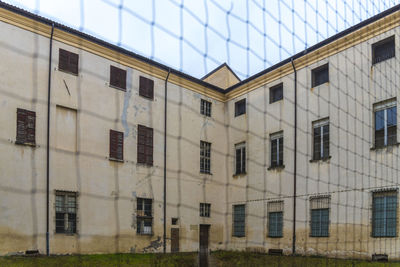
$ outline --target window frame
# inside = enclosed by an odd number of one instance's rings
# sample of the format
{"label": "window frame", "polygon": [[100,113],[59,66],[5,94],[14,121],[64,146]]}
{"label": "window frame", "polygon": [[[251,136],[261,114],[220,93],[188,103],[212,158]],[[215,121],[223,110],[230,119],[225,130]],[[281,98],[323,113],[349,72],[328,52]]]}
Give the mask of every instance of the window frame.
{"label": "window frame", "polygon": [[[398,236],[398,218],[397,214],[398,210],[398,189],[391,189],[387,190],[376,191],[372,192],[372,211],[371,236],[375,238],[393,238]],[[374,209],[376,208],[375,201],[379,198],[383,198],[383,207],[379,207],[378,209],[384,215],[383,220],[384,226],[379,228],[384,230],[381,234],[377,233],[376,224],[377,219],[376,214],[377,211]],[[395,202],[396,207],[393,213],[395,217],[388,219],[388,197],[395,197]],[[394,233],[392,234],[388,233],[388,220],[392,219],[394,223],[393,229],[391,229]]]}
{"label": "window frame", "polygon": [[[232,236],[235,237],[241,238],[246,236],[246,205],[244,204],[235,204],[237,205],[232,205]],[[244,217],[239,218],[235,218],[239,215],[236,212],[235,207],[243,207],[242,216]],[[240,231],[237,231],[238,226],[239,227],[241,227]],[[243,225],[236,225],[239,223],[243,223]]]}
{"label": "window frame", "polygon": [[[270,93],[269,96],[269,102],[270,104],[283,100],[284,95],[283,88],[283,82],[269,88]],[[274,99],[274,96],[276,92],[276,91],[280,90],[282,91],[281,96],[279,99]]]}
{"label": "window frame", "polygon": [[[154,220],[153,213],[153,199],[149,198],[147,198],[137,197],[136,202],[136,234],[141,235],[153,235],[153,229],[154,225],[153,218]],[[145,231],[145,227],[149,227],[148,225],[146,226],[145,223],[149,223],[149,221],[151,225],[150,227],[151,227],[150,231]],[[146,201],[150,201],[150,209],[146,209],[146,205],[147,205],[148,207],[149,203],[146,204]],[[148,213],[150,210],[150,214]],[[140,204],[138,203],[141,202]],[[140,205],[140,210],[139,208]]]}
{"label": "window frame", "polygon": [[[54,233],[57,234],[74,235],[78,233],[78,193],[76,192],[65,191],[59,190],[55,190],[55,199],[54,206],[55,210],[54,211],[55,213],[54,218],[55,222],[54,227]],[[59,231],[57,226],[57,222],[62,220],[63,221],[64,227],[64,231]],[[57,196],[63,196],[64,200],[62,206],[58,206]],[[69,206],[68,197],[72,197],[75,199],[74,202],[75,205],[72,207]],[[68,229],[71,221],[73,222],[75,227],[71,230],[67,230],[65,226],[66,224]],[[65,218],[61,219],[57,219],[57,213],[63,213]],[[71,217],[73,218],[70,222],[70,214],[74,214],[76,215]],[[62,212],[58,212],[56,208],[59,208],[63,210]],[[69,212],[71,207],[76,212]]]}
{"label": "window frame", "polygon": [[200,141],[200,173],[209,174],[211,174],[211,143],[204,141]]}
{"label": "window frame", "polygon": [[[397,137],[397,102],[396,98],[391,99],[376,103],[373,106],[373,110],[374,132],[374,142],[373,147],[376,148],[383,148],[394,145],[398,144]],[[383,126],[383,145],[379,144],[378,145],[377,134],[377,112],[381,112],[379,111],[384,111]],[[395,117],[395,121],[396,125],[388,126],[388,110],[394,108],[395,114],[394,119]],[[390,136],[393,140],[389,144],[389,140],[388,129],[390,127],[394,127],[394,135]]]}
{"label": "window frame", "polygon": [[235,111],[235,117],[242,116],[240,115],[246,114],[246,98],[242,98],[244,99],[239,100],[234,103],[235,107],[234,110],[235,108],[234,113]]}
{"label": "window frame", "polygon": [[143,126],[145,125],[138,125],[137,144],[137,163],[139,164],[143,164],[150,167],[153,166],[154,162],[154,129],[149,127]]}
{"label": "window frame", "polygon": [[[330,158],[330,124],[329,117],[316,121],[315,120],[312,124],[312,161],[326,160]],[[318,157],[314,156],[316,155],[316,141],[317,141],[315,133],[316,128],[320,128],[320,138],[321,138],[319,146],[319,155]],[[328,134],[324,133],[324,127],[328,125]],[[327,145],[327,150],[328,152],[326,156],[325,153],[326,149],[323,148]],[[326,141],[326,137],[327,135],[327,139]]]}
{"label": "window frame", "polygon": [[[330,235],[330,213],[331,197],[329,196],[313,196],[315,197],[310,197],[310,231],[309,236],[318,238],[321,237],[329,237]],[[314,222],[313,218],[316,216],[312,216],[316,213],[319,214],[319,221],[315,222]],[[315,225],[319,226],[319,232],[315,232],[314,229],[315,229]],[[324,216],[323,212],[325,213],[326,212],[325,216],[327,216],[327,222],[323,220],[323,216]],[[323,229],[323,225],[324,226],[328,227],[325,229]]]}
{"label": "window frame", "polygon": [[208,101],[204,99],[201,99],[200,104],[200,114],[208,117],[211,117],[212,107],[212,102]]}
{"label": "window frame", "polygon": [[109,134],[109,160],[123,162],[124,160],[124,133],[116,130],[110,129]]}
{"label": "window frame", "polygon": [[[246,161],[246,142],[241,142],[236,144],[235,145],[235,174],[233,175],[237,175],[246,174],[247,162]],[[240,150],[240,160],[238,160],[238,150]],[[238,162],[240,162],[240,168],[238,168]]]}
{"label": "window frame", "polygon": [[[277,132],[270,135],[270,168],[276,168],[283,167],[284,165],[284,135],[283,131],[279,131],[281,132]],[[273,142],[276,141],[276,159],[274,162],[273,152],[274,154],[273,147],[274,147]]]}
{"label": "window frame", "polygon": [[[314,88],[323,84],[328,83],[329,83],[329,63],[327,63],[325,64],[320,66],[313,69],[312,69],[311,73],[312,77],[312,88]],[[320,81],[319,80],[317,84],[317,75],[321,75],[322,72],[326,70],[327,72],[327,80],[322,82]]]}
{"label": "window frame", "polygon": [[[284,219],[283,221],[284,211],[284,202],[283,200],[280,200],[276,201],[271,201],[267,203],[268,221],[268,237],[275,238],[282,238],[283,236],[283,225]],[[271,218],[271,214],[273,215],[277,215],[275,219]],[[275,232],[271,231],[274,229],[278,230]],[[276,227],[274,227],[270,224],[275,224]]]}
{"label": "window frame", "polygon": [[200,217],[205,217],[209,218],[211,215],[211,203],[200,203],[200,207],[199,214]]}
{"label": "window frame", "polygon": [[[371,45],[372,61],[372,65],[374,65],[392,58],[395,58],[396,56],[395,36],[393,35],[377,42]],[[389,54],[389,55],[382,58],[376,58],[376,53],[378,48],[381,48],[386,45],[393,43],[393,46],[391,50],[392,54]]]}

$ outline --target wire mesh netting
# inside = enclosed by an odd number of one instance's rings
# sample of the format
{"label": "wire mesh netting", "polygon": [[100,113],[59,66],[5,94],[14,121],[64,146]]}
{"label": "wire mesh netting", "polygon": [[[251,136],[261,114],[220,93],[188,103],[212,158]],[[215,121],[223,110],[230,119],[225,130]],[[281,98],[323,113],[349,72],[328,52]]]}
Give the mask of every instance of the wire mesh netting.
{"label": "wire mesh netting", "polygon": [[[348,264],[358,264],[357,259],[399,260],[398,216],[399,160],[397,120],[397,96],[399,80],[399,1],[289,0],[263,1],[250,0],[244,1],[114,1],[108,0],[78,1],[5,1],[57,22],[53,36],[46,32],[51,23],[1,2],[1,9],[13,12],[14,20],[1,13],[0,55],[3,59],[0,69],[0,102],[2,129],[1,137],[0,236],[4,237],[0,249],[2,254],[28,250],[46,251],[46,231],[49,236],[49,251],[54,254],[75,253],[163,252],[193,251],[236,250],[281,254],[317,255],[335,259],[338,267],[342,258],[353,259]],[[19,15],[37,21],[30,26],[19,21]],[[71,27],[89,35],[82,35],[60,24]],[[107,45],[91,35],[117,46]]]}

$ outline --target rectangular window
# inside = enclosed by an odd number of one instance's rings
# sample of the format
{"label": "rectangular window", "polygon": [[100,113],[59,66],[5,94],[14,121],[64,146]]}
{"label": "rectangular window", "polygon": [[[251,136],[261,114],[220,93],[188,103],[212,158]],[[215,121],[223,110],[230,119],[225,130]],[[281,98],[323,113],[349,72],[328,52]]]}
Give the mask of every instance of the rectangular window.
{"label": "rectangular window", "polygon": [[23,109],[17,108],[17,117],[16,138],[16,143],[19,144],[28,144],[35,145],[35,129],[36,113],[32,111],[30,111]]}
{"label": "rectangular window", "polygon": [[239,116],[246,113],[246,99],[241,99],[243,100],[240,100],[236,102],[235,103],[235,117]]}
{"label": "rectangular window", "polygon": [[374,105],[375,121],[375,146],[377,148],[395,144],[397,143],[397,113],[396,100],[391,100],[380,103]]}
{"label": "rectangular window", "polygon": [[63,49],[59,49],[59,67],[58,65],[59,70],[71,73],[77,75],[78,73],[78,69],[79,55],[65,50]]}
{"label": "rectangular window", "polygon": [[397,233],[397,191],[393,190],[394,191],[373,192],[373,207],[372,216],[373,220],[372,225],[373,230],[372,233],[373,237],[396,237]]}
{"label": "rectangular window", "polygon": [[126,91],[126,74],[127,74],[126,70],[121,69],[111,65],[110,68],[110,86],[112,86],[124,90],[122,91]]}
{"label": "rectangular window", "polygon": [[237,144],[235,146],[235,174],[242,174],[246,173],[246,144],[244,141],[243,143]]}
{"label": "rectangular window", "polygon": [[329,119],[325,119],[313,123],[313,160],[317,160],[330,158],[329,157]]}
{"label": "rectangular window", "polygon": [[137,198],[137,234],[150,235],[152,234],[152,225],[153,221],[152,210],[152,199],[144,198]]}
{"label": "rectangular window", "polygon": [[390,36],[392,37],[387,38],[372,45],[372,63],[375,64],[384,61],[393,57],[395,57],[395,40],[394,36]]}
{"label": "rectangular window", "polygon": [[137,162],[151,166],[153,165],[153,129],[142,125],[138,125],[138,132],[137,153]]}
{"label": "rectangular window", "polygon": [[115,131],[110,129],[110,138],[109,142],[110,146],[109,151],[109,156],[110,160],[118,160],[122,161],[123,159],[123,142],[124,136],[123,132]]}
{"label": "rectangular window", "polygon": [[275,102],[283,99],[283,83],[278,84],[270,88],[270,103],[274,103]]}
{"label": "rectangular window", "polygon": [[200,110],[201,114],[206,116],[211,117],[211,105],[212,103],[203,99],[201,99]]}
{"label": "rectangular window", "polygon": [[211,152],[211,143],[200,141],[200,172],[203,173],[210,173]]}
{"label": "rectangular window", "polygon": [[211,205],[210,203],[200,203],[200,217],[210,217],[210,213]]}
{"label": "rectangular window", "polygon": [[244,237],[246,234],[246,229],[245,225],[246,221],[246,206],[243,204],[239,205],[233,205],[233,236],[240,237]]}
{"label": "rectangular window", "polygon": [[56,191],[56,201],[55,206],[56,212],[55,221],[56,229],[56,233],[75,234],[77,225],[77,193],[73,192]]}
{"label": "rectangular window", "polygon": [[282,201],[270,201],[272,202],[268,202],[267,206],[268,212],[268,236],[271,237],[282,237],[283,235],[283,208],[284,202]]}
{"label": "rectangular window", "polygon": [[141,76],[140,75],[139,88],[139,95],[146,98],[153,100],[154,98],[154,81],[145,77]]}
{"label": "rectangular window", "polygon": [[271,141],[271,167],[274,167],[283,166],[283,132],[279,132],[279,133],[272,134],[270,137]]}
{"label": "rectangular window", "polygon": [[310,198],[311,214],[311,237],[329,237],[329,223],[330,223],[329,219],[330,197],[328,196],[318,197],[314,197]]}
{"label": "rectangular window", "polygon": [[318,67],[312,70],[312,87],[315,87],[324,83],[329,82],[329,64],[325,64],[325,65]]}

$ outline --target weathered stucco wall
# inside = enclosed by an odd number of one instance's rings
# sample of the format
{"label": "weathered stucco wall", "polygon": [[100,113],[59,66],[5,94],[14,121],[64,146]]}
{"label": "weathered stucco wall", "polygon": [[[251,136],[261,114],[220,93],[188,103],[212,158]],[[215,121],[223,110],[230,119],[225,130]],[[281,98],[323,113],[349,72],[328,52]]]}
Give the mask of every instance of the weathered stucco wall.
{"label": "weathered stucco wall", "polygon": [[[81,253],[162,251],[163,219],[164,80],[160,79],[55,40],[53,44],[50,139],[50,253]],[[271,248],[280,248],[286,253],[291,253],[293,218],[294,129],[294,74],[291,73],[225,103],[168,82],[167,175],[167,251],[170,251],[171,228],[180,228],[180,251],[196,251],[199,247],[199,224],[210,224],[210,249],[232,249],[266,251]],[[326,255],[336,257],[369,257],[374,253],[386,253],[391,258],[398,258],[399,238],[371,238],[372,192],[378,188],[396,187],[398,183],[398,146],[372,151],[374,134],[373,103],[397,97],[399,80],[399,59],[393,58],[372,66],[371,61],[371,44],[392,35],[396,37],[396,52],[399,48],[399,27],[298,70],[297,192],[296,241],[297,253]],[[0,254],[37,248],[45,252],[46,212],[46,149],[48,60],[49,38],[1,22],[0,35],[8,37],[0,40],[0,96],[0,122],[3,126],[0,135]],[[77,234],[67,235],[55,233],[55,190],[78,192]],[[310,236],[310,211],[309,196],[331,195],[329,237],[317,238]],[[312,154],[312,122],[328,116],[330,124],[330,160],[311,162]],[[36,111],[36,147],[15,144],[17,107]],[[137,163],[137,128],[139,124],[154,128],[154,165],[150,167]],[[153,198],[153,235],[136,235],[136,197]],[[273,200],[284,200],[283,238],[268,238],[267,202]],[[283,130],[284,142],[284,169],[270,170],[270,134]],[[79,75],[72,75],[58,70],[58,52],[60,48],[79,54]],[[246,236],[241,238],[232,237],[232,204],[246,204]],[[109,161],[109,129],[124,132],[124,162]],[[110,64],[127,70],[127,92],[109,87]],[[234,144],[246,141],[247,161],[246,175],[234,175],[235,157]],[[201,174],[199,166],[200,140],[211,142],[211,174]],[[329,62],[330,82],[311,89],[311,69]],[[155,99],[151,100],[139,96],[139,76],[144,76],[154,80]],[[270,104],[269,88],[282,82],[284,87],[284,99]],[[234,102],[244,98],[247,102],[247,113],[238,117],[234,117]],[[207,117],[200,114],[200,99],[212,101],[212,117]],[[199,217],[200,202],[211,203],[211,217]],[[178,225],[171,225],[171,218],[178,218]]]}

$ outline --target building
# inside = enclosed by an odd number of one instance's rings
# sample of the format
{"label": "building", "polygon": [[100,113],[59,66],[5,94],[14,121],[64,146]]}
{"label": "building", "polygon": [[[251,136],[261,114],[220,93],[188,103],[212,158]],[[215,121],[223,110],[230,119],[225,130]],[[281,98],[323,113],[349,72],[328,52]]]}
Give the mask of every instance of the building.
{"label": "building", "polygon": [[317,254],[333,257],[370,258],[372,254],[387,254],[391,260],[400,258],[396,248],[400,246],[398,215],[399,156],[397,118],[399,71],[400,5],[392,8],[242,81],[224,64],[200,80],[90,36],[4,3],[0,3],[0,82],[0,167],[0,254],[36,249],[45,253],[47,232],[50,253],[162,252],[165,232],[166,251],[231,250],[278,251],[310,255]]}

